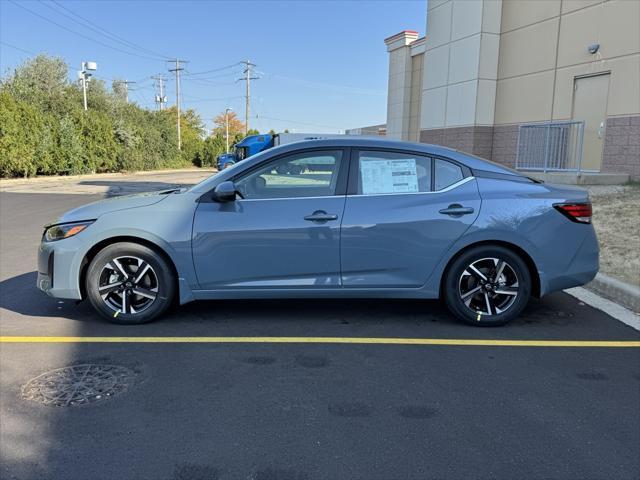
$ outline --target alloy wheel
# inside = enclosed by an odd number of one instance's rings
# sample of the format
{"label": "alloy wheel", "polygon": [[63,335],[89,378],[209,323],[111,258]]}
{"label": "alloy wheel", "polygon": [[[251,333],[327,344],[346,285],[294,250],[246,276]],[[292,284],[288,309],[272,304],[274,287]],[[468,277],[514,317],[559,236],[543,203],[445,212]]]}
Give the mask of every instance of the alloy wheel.
{"label": "alloy wheel", "polygon": [[151,265],[143,259],[133,256],[122,256],[112,259],[102,268],[99,278],[99,284],[98,288],[99,294],[106,305],[115,312],[125,314],[135,314],[140,313],[149,308],[157,298],[159,285],[156,273]]}
{"label": "alloy wheel", "polygon": [[490,257],[477,260],[468,265],[462,273],[459,280],[458,292],[461,300],[473,312],[483,315],[497,315],[505,312],[514,304],[519,293],[519,279],[513,267],[503,259]]}

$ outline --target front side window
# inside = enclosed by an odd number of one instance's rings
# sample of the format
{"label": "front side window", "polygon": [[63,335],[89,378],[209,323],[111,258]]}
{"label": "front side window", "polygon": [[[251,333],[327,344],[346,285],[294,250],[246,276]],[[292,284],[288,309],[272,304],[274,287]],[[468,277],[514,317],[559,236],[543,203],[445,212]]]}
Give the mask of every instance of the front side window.
{"label": "front side window", "polygon": [[291,198],[326,196],[331,196],[335,194],[339,171],[342,160],[342,150],[333,150],[331,151],[315,151],[289,155],[270,162],[235,180],[236,187],[245,199]]}
{"label": "front side window", "polygon": [[370,195],[381,194],[415,193],[431,191],[431,158],[421,155],[393,152],[371,151],[360,151],[358,157],[358,194]]}

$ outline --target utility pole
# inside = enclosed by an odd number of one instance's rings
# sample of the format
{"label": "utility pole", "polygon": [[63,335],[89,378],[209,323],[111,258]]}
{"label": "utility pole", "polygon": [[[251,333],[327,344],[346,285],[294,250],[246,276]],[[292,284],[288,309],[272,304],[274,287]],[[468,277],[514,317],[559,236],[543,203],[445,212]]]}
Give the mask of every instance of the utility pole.
{"label": "utility pole", "polygon": [[225,151],[228,155],[229,151],[229,122],[228,115],[229,113],[232,109],[228,107],[228,108],[225,109],[225,115],[226,133],[225,137],[226,143],[226,149]]}
{"label": "utility pole", "polygon": [[81,62],[81,71],[78,71],[78,77],[83,89],[83,100],[84,110],[87,111],[88,110],[87,95],[87,84],[90,80],[93,71],[97,70],[97,66],[96,62]]}
{"label": "utility pole", "polygon": [[249,127],[250,105],[250,81],[260,79],[256,76],[252,76],[252,70],[256,65],[251,63],[248,59],[242,62],[245,66],[244,72],[245,77],[237,80],[238,81],[246,81],[245,108],[245,135],[249,134],[248,133]]}
{"label": "utility pole", "polygon": [[175,72],[176,84],[176,97],[177,119],[178,148],[181,151],[181,138],[180,115],[180,71],[185,70],[181,66],[182,63],[187,63],[187,61],[176,58],[168,61],[175,64],[175,68],[168,70],[171,72]]}
{"label": "utility pole", "polygon": [[159,89],[159,93],[156,93],[155,98],[155,102],[158,106],[158,110],[163,110],[163,105],[167,102],[167,98],[164,94],[164,83],[167,79],[163,75],[151,76],[152,79],[156,80],[157,84],[156,85]]}
{"label": "utility pole", "polygon": [[121,81],[115,81],[112,83],[117,84],[123,84],[125,87],[125,102],[129,104],[129,84],[133,84],[138,82],[132,81],[125,80]]}

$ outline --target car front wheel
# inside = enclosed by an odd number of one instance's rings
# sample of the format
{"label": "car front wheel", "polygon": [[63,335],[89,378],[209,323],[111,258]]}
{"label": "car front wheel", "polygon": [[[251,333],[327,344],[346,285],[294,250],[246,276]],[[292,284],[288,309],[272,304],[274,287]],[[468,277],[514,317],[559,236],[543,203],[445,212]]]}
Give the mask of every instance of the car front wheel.
{"label": "car front wheel", "polygon": [[527,266],[520,256],[505,247],[487,245],[474,248],[457,257],[447,271],[444,281],[444,299],[451,312],[459,319],[469,324],[479,326],[497,326],[506,324],[517,317],[526,306],[531,294],[531,276]]}
{"label": "car front wheel", "polygon": [[148,247],[136,243],[122,242],[107,246],[94,257],[88,268],[85,281],[87,297],[94,308],[111,322],[123,324],[140,324],[154,320],[170,306],[175,293],[175,280],[170,266],[163,256]]}

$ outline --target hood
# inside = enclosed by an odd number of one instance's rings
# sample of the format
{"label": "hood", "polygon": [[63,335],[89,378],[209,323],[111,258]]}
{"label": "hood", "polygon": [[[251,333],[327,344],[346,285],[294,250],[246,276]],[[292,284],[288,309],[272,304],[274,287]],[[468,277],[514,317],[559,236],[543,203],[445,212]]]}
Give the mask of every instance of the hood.
{"label": "hood", "polygon": [[165,191],[136,194],[109,198],[84,205],[66,212],[49,225],[62,223],[96,219],[106,213],[110,213],[115,211],[148,206],[159,202],[165,199],[168,195],[176,190]]}

